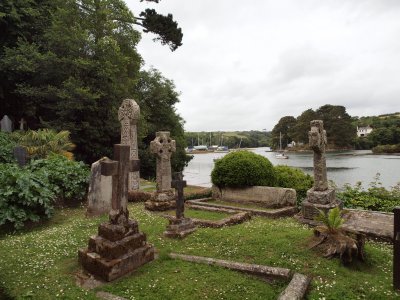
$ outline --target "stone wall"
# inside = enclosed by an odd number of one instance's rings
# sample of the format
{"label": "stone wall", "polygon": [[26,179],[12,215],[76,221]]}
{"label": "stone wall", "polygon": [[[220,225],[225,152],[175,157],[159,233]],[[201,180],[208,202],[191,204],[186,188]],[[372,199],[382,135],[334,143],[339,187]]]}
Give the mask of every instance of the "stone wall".
{"label": "stone wall", "polygon": [[261,186],[257,186],[241,188],[219,188],[213,185],[212,190],[212,197],[215,199],[219,199],[224,201],[228,201],[240,203],[254,203],[262,206],[268,208],[277,208],[289,206],[294,206],[296,203],[296,192],[294,189],[286,188],[271,187]]}

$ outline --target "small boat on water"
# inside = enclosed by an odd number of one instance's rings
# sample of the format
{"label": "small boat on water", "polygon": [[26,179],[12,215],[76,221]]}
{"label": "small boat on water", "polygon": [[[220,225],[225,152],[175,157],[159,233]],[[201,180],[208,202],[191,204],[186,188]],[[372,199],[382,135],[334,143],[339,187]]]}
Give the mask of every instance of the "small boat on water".
{"label": "small boat on water", "polygon": [[283,153],[282,148],[282,142],[281,131],[280,133],[280,147],[279,154],[278,152],[275,156],[275,158],[280,159],[287,159],[290,157],[284,154],[286,153]]}
{"label": "small boat on water", "polygon": [[279,153],[275,155],[275,158],[280,159],[287,159],[290,157],[284,154],[286,153]]}

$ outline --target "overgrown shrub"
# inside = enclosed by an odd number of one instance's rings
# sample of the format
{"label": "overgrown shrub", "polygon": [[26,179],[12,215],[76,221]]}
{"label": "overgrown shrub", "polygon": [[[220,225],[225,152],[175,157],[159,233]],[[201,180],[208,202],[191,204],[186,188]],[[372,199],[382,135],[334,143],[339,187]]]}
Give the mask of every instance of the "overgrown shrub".
{"label": "overgrown shrub", "polygon": [[12,133],[14,138],[18,144],[26,148],[30,157],[33,159],[38,159],[45,158],[51,154],[60,154],[70,159],[73,159],[73,154],[69,151],[72,151],[76,146],[71,142],[70,135],[69,131],[62,131],[58,132],[52,129],[40,129],[36,131],[31,130],[25,131],[16,131]]}
{"label": "overgrown shrub", "polygon": [[396,144],[392,145],[379,145],[375,147],[372,148],[372,152],[375,153],[400,153],[400,144]]}
{"label": "overgrown shrub", "polygon": [[32,172],[37,172],[39,171],[47,173],[49,177],[49,181],[54,185],[58,187],[58,191],[57,196],[62,203],[68,204],[72,201],[77,202],[81,200],[86,195],[90,172],[89,167],[82,162],[72,161],[61,155],[51,155],[46,159],[35,160],[30,163],[29,168]]}
{"label": "overgrown shrub", "polygon": [[58,188],[49,182],[48,175],[43,169],[36,172],[32,172],[26,168],[20,168],[14,164],[0,164],[0,226],[8,222],[14,224],[14,228],[21,228],[26,220],[37,221],[43,216],[48,218],[52,215],[53,209],[53,201],[56,197],[56,193]]}
{"label": "overgrown shrub", "polygon": [[300,169],[287,166],[283,165],[278,165],[273,169],[275,169],[276,179],[276,186],[286,188],[292,188],[296,190],[297,198],[297,204],[300,205],[302,201],[306,196],[307,190],[311,188],[314,182],[313,177],[305,173]]}
{"label": "overgrown shrub", "polygon": [[368,189],[364,189],[361,182],[358,182],[353,186],[346,184],[342,192],[337,193],[337,198],[343,201],[344,207],[349,208],[361,209],[379,211],[392,212],[393,208],[400,205],[400,183],[393,187],[389,190],[383,187],[379,180],[379,172],[376,176],[374,181],[370,183],[370,187]]}
{"label": "overgrown shrub", "polygon": [[256,186],[274,186],[276,181],[274,168],[268,159],[260,155],[247,151],[237,151],[228,154],[222,158],[216,161],[215,166],[211,174],[212,183],[217,186],[222,187],[226,186],[233,187]]}
{"label": "overgrown shrub", "polygon": [[3,132],[0,131],[0,163],[10,163],[15,162],[15,160],[13,154],[13,150],[16,145],[10,134]]}

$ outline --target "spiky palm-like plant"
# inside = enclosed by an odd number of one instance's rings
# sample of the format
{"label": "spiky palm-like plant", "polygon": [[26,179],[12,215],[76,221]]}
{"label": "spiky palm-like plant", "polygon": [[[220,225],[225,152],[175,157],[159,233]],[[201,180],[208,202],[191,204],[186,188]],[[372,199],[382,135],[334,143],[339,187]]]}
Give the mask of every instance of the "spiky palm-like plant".
{"label": "spiky palm-like plant", "polygon": [[343,262],[351,262],[354,257],[364,260],[364,243],[365,237],[361,234],[355,234],[355,238],[347,235],[341,228],[344,221],[341,215],[341,210],[337,207],[328,211],[328,213],[319,210],[319,215],[314,219],[324,224],[314,228],[314,233],[316,240],[311,247],[312,248],[319,247],[323,253],[324,257],[331,258],[338,255]]}
{"label": "spiky palm-like plant", "polygon": [[30,130],[25,132],[23,131],[14,132],[13,134],[18,144],[26,148],[30,156],[35,159],[47,157],[49,154],[54,153],[63,155],[70,159],[73,159],[73,156],[71,152],[76,146],[71,142],[70,137],[69,131],[63,131],[57,132],[52,129],[40,129],[36,131]]}
{"label": "spiky palm-like plant", "polygon": [[323,223],[326,228],[328,232],[334,234],[338,232],[341,226],[344,222],[344,221],[341,215],[341,212],[338,206],[333,209],[329,210],[329,212],[327,213],[323,211],[319,210],[319,215],[314,219]]}

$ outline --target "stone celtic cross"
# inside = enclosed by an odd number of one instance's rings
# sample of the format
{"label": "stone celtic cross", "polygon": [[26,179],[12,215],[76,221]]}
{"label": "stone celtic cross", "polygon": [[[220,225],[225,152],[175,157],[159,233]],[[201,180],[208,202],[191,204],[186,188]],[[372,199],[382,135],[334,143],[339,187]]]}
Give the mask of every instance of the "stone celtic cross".
{"label": "stone celtic cross", "polygon": [[327,144],[327,139],[326,132],[323,128],[323,120],[314,120],[310,122],[311,128],[309,132],[309,145],[314,153],[313,157],[314,169],[314,191],[324,191],[328,189],[327,173],[326,164],[325,152],[325,148]]}
{"label": "stone celtic cross", "polygon": [[171,163],[170,161],[172,153],[176,151],[176,145],[175,140],[171,140],[170,136],[170,132],[166,132],[162,131],[156,133],[156,137],[150,144],[150,148],[151,152],[157,155],[156,177],[157,189],[158,193],[165,192],[171,190]]}
{"label": "stone celtic cross", "polygon": [[114,160],[106,160],[101,162],[101,175],[108,176],[112,176],[112,193],[110,217],[110,222],[113,224],[122,224],[127,222],[129,218],[129,214],[127,208],[128,180],[129,172],[134,172],[139,170],[140,166],[140,161],[136,159],[130,159],[130,149],[129,145],[116,144],[114,147]]}
{"label": "stone celtic cross", "polygon": [[[130,146],[130,159],[138,159],[138,153],[137,130],[137,125],[139,118],[140,113],[140,109],[138,105],[134,100],[130,99],[124,99],[119,109],[118,114],[118,118],[121,123],[121,144]],[[135,172],[130,172],[129,176],[128,185],[129,189],[138,190],[139,188],[139,181],[140,177],[139,170],[133,171]]]}
{"label": "stone celtic cross", "polygon": [[183,176],[182,172],[177,172],[175,173],[174,174],[174,178],[171,183],[172,187],[176,189],[177,193],[176,202],[176,218],[179,219],[184,218],[184,189],[187,185],[186,181],[183,180]]}

